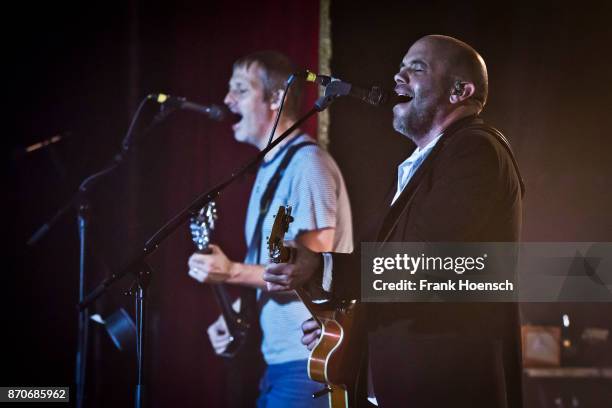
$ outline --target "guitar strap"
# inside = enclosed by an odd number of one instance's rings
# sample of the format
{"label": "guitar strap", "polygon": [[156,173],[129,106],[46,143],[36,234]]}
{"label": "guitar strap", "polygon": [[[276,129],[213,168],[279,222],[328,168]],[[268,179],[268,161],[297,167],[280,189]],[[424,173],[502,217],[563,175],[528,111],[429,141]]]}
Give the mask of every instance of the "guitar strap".
{"label": "guitar strap", "polygon": [[[261,234],[263,223],[270,209],[270,207],[279,184],[287,168],[296,152],[303,147],[310,145],[316,145],[316,142],[305,141],[290,147],[287,151],[274,174],[271,178],[260,200],[259,215],[256,225],[249,244],[249,251],[255,251],[255,264],[261,263]],[[255,315],[254,311],[257,310],[256,305],[256,294],[254,290],[250,290],[243,294],[243,300],[241,303],[240,313],[247,316],[251,317],[250,321],[252,322]]]}
{"label": "guitar strap", "polygon": [[464,129],[468,129],[481,130],[487,132],[495,137],[508,153],[510,157],[517,176],[519,180],[521,191],[521,196],[524,197],[525,193],[525,188],[524,181],[520,172],[517,162],[510,144],[506,137],[497,129],[489,125],[482,123],[484,124],[477,124],[471,125]]}
{"label": "guitar strap", "polygon": [[256,264],[261,263],[261,255],[260,251],[261,245],[261,231],[263,224],[263,222],[270,209],[270,207],[279,184],[287,168],[296,152],[303,147],[310,145],[316,145],[316,143],[307,141],[299,143],[291,147],[286,153],[273,176],[272,176],[260,201],[260,208],[258,220],[250,243],[249,248],[256,250]]}

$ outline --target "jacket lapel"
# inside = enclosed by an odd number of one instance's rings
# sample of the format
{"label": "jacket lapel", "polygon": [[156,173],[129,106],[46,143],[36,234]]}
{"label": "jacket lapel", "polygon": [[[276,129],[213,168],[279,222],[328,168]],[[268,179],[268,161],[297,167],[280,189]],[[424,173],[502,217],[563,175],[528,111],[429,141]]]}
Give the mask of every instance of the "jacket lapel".
{"label": "jacket lapel", "polygon": [[[435,162],[436,158],[446,143],[449,137],[465,126],[481,120],[474,116],[469,116],[454,123],[444,130],[442,135],[430,154],[420,166],[393,205],[391,205],[384,218],[380,226],[377,236],[377,242],[386,242],[389,238],[395,227],[399,221],[401,216],[408,211],[410,206],[419,186]],[[393,196],[391,194],[391,199],[387,201],[390,203]]]}

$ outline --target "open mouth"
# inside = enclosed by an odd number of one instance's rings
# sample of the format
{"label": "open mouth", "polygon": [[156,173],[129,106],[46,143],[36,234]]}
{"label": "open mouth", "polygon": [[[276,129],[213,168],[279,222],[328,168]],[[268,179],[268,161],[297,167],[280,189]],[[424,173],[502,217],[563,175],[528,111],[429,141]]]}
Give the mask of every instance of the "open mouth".
{"label": "open mouth", "polygon": [[396,99],[396,104],[406,103],[411,101],[414,98],[408,95],[398,95],[394,98]]}
{"label": "open mouth", "polygon": [[228,120],[232,125],[232,129],[234,129],[235,130],[239,125],[243,117],[241,114],[235,112],[231,112],[230,110],[230,114],[228,116]]}
{"label": "open mouth", "polygon": [[406,103],[410,102],[414,97],[409,91],[409,90],[404,87],[400,86],[399,86],[394,90],[395,94],[393,95],[393,99],[394,105]]}
{"label": "open mouth", "polygon": [[400,94],[393,94],[391,97],[391,106],[396,106],[402,104],[409,103],[413,98],[412,96]]}
{"label": "open mouth", "polygon": [[229,118],[229,122],[233,124],[236,124],[241,121],[243,116],[239,113],[234,112],[230,112]]}

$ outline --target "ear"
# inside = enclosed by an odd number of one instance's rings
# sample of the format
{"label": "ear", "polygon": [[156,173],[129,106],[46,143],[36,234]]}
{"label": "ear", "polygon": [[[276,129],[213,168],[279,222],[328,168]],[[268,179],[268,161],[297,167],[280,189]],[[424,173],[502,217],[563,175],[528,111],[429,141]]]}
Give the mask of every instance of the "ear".
{"label": "ear", "polygon": [[475,87],[473,83],[469,82],[463,82],[457,81],[451,92],[449,100],[451,104],[456,104],[461,102],[473,96],[475,91]]}
{"label": "ear", "polygon": [[273,111],[278,111],[278,109],[280,109],[281,102],[284,92],[285,91],[281,89],[277,90],[271,95],[270,100],[270,109]]}

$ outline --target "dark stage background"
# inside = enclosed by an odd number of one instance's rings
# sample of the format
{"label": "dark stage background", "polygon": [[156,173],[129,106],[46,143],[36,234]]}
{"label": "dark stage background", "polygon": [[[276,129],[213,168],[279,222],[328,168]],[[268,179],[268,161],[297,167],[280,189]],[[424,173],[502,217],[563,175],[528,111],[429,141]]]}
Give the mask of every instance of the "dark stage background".
{"label": "dark stage background", "polygon": [[[76,336],[78,246],[74,211],[68,213],[35,247],[24,246],[30,234],[62,205],[85,177],[102,167],[115,153],[140,98],[150,92],[166,92],[204,103],[222,102],[234,58],[257,49],[278,48],[305,66],[317,69],[318,3],[270,1],[254,4],[225,4],[208,2],[156,5],[143,2],[67,3],[22,8],[9,17],[19,22],[19,29],[3,32],[10,56],[8,87],[14,112],[8,115],[10,144],[4,168],[9,172],[7,217],[10,227],[8,272],[3,276],[5,349],[1,373],[2,385],[73,385]],[[526,181],[524,239],[528,241],[612,241],[610,141],[612,78],[609,74],[612,9],[606,2],[583,2],[570,7],[511,2],[353,2],[332,0],[332,74],[359,84],[393,85],[392,77],[409,45],[423,34],[437,33],[455,36],[473,45],[488,62],[491,98],[483,116],[509,136]],[[87,284],[90,288],[139,250],[146,237],[199,193],[253,155],[256,150],[234,142],[227,124],[213,124],[195,113],[177,112],[151,134],[138,138],[138,148],[127,165],[97,185],[91,196],[91,233],[94,255],[90,260]],[[155,272],[151,293],[149,347],[150,398],[153,406],[223,406],[223,366],[210,349],[205,330],[217,313],[209,290],[187,277],[185,264],[191,250],[186,226],[178,230],[150,260]],[[352,100],[341,100],[331,107],[330,149],[344,172],[356,221],[365,218],[374,198],[382,195],[395,177],[396,167],[414,147],[391,129],[391,112],[373,109]],[[87,393],[92,407],[129,405],[134,375],[134,356],[116,351],[99,328],[92,327]],[[241,259],[244,249],[242,226],[252,176],[225,192],[219,202],[220,220],[214,237],[232,258]],[[525,322],[559,324],[562,312],[593,325],[612,327],[610,305],[524,305]],[[120,293],[130,285],[126,280],[95,306],[103,316],[122,306],[132,312],[132,301]],[[70,132],[70,136],[52,148],[23,157],[18,148],[61,132]],[[144,112],[143,123],[149,120],[157,107],[151,106]],[[604,393],[593,394],[603,404]]]}
{"label": "dark stage background", "polygon": [[[523,235],[524,241],[612,241],[612,217],[609,211],[612,203],[611,116],[612,78],[609,74],[612,58],[608,52],[612,38],[612,28],[608,22],[612,15],[612,6],[608,2],[559,3],[462,1],[395,2],[389,1],[364,3],[357,7],[351,1],[333,1],[331,6],[333,55],[331,67],[333,73],[350,82],[382,85],[389,89],[394,85],[393,76],[411,43],[425,34],[444,34],[462,39],[476,48],[487,62],[490,88],[488,104],[481,116],[505,133],[513,147],[526,184]],[[397,167],[414,148],[414,144],[392,131],[392,112],[372,109],[354,100],[341,100],[331,107],[330,149],[346,176],[355,220],[368,218],[368,211],[396,180]],[[576,396],[579,406],[600,407],[612,405],[611,381],[574,381],[528,381],[524,384],[525,405],[529,407],[572,406],[572,396]],[[522,323],[560,325],[562,314],[568,314],[571,321],[571,336],[578,344],[583,327],[612,327],[612,306],[605,303],[583,304],[521,304]],[[576,366],[612,366],[612,343],[608,337],[606,347],[597,351],[584,347],[573,357],[562,362]]]}
{"label": "dark stage background", "polygon": [[[169,3],[121,2],[54,4],[35,11],[23,8],[17,16],[24,24],[12,48],[14,65],[10,85],[16,96],[16,130],[12,142],[13,149],[68,130],[72,135],[51,149],[18,158],[18,150],[11,150],[11,200],[16,216],[11,250],[17,255],[6,301],[11,363],[2,368],[3,384],[73,385],[76,337],[76,305],[78,292],[78,244],[74,210],[69,212],[35,247],[24,246],[30,234],[63,204],[84,177],[102,168],[117,151],[139,99],[151,92],[164,92],[201,103],[222,103],[235,58],[260,49],[277,49],[286,53],[300,65],[316,70],[318,62],[318,3],[281,1],[254,4],[223,4],[216,2]],[[234,142],[229,124],[216,124],[193,112],[176,112],[150,134],[136,138],[138,148],[125,166],[98,184],[91,193],[91,238],[94,246],[86,283],[90,289],[139,251],[148,236],[197,196],[254,156],[256,149]],[[155,272],[149,296],[148,396],[152,406],[223,406],[225,385],[222,361],[212,352],[205,329],[219,314],[210,290],[187,276],[186,260],[193,251],[187,226],[181,227],[150,259]],[[135,355],[115,350],[106,334],[92,325],[88,374],[88,406],[130,406],[135,373]],[[214,238],[232,259],[241,260],[245,250],[243,224],[253,174],[228,189],[218,201],[219,220]],[[121,295],[131,284],[126,279],[96,304],[95,311],[105,316],[122,306],[133,313],[132,299]],[[143,111],[142,124],[148,123],[158,108],[152,103]],[[316,121],[312,120],[304,127],[314,136]],[[306,99],[312,104],[317,90],[309,88]]]}

